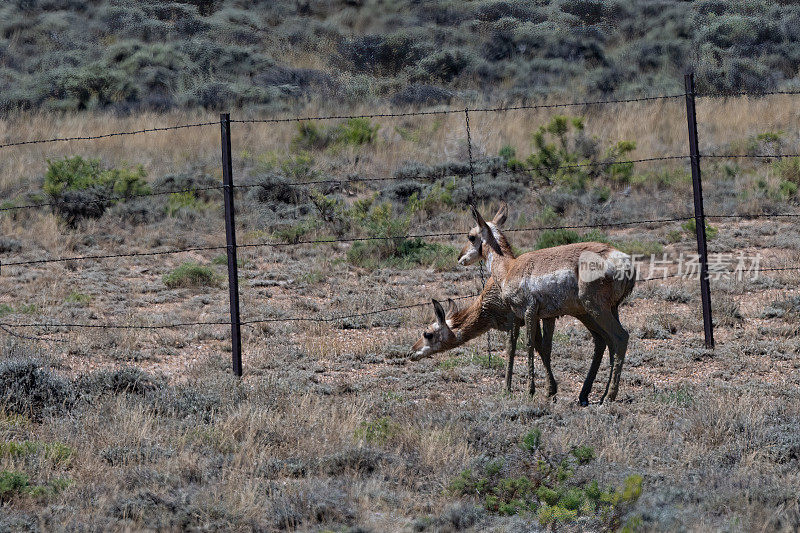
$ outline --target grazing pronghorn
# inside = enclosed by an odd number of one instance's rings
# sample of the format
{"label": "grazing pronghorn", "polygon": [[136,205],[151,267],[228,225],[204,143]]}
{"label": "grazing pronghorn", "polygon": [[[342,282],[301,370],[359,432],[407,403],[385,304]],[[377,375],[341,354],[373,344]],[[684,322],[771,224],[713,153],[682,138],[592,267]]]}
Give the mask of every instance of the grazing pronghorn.
{"label": "grazing pronghorn", "polygon": [[[439,303],[434,303],[437,320],[414,346],[415,359],[458,346],[491,328],[486,323],[508,323],[509,313],[527,325],[529,368],[532,364],[539,319],[552,320],[559,316],[570,315],[578,319],[589,329],[595,341],[595,353],[579,396],[581,406],[586,404],[607,344],[612,358],[612,369],[601,402],[607,397],[613,401],[617,395],[621,371],[627,346],[628,334],[619,322],[618,306],[632,291],[635,281],[635,271],[630,257],[606,244],[592,242],[567,245],[530,252],[514,258],[507,241],[495,224],[489,225],[474,208],[473,213],[479,228],[469,234],[472,252],[468,249],[462,256],[465,264],[485,254],[493,274],[480,296],[466,309],[446,314]],[[557,386],[550,366],[549,353],[542,358],[547,372],[548,393],[555,393]],[[532,378],[529,384],[530,394],[536,390]],[[474,324],[481,324],[483,331]]]}

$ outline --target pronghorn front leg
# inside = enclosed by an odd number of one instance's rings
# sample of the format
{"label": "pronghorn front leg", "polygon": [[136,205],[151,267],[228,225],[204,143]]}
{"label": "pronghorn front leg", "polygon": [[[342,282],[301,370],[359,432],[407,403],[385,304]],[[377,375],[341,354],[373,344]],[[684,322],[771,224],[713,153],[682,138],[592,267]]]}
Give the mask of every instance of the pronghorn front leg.
{"label": "pronghorn front leg", "polygon": [[535,393],[534,366],[535,354],[535,348],[537,344],[537,336],[539,345],[541,344],[541,335],[539,327],[539,323],[537,313],[537,306],[534,305],[527,308],[525,314],[525,321],[527,328],[528,358],[529,382],[529,393],[532,397]]}
{"label": "pronghorn front leg", "polygon": [[506,390],[511,393],[511,388],[513,372],[513,367],[516,349],[516,345],[519,334],[519,322],[513,314],[508,317],[508,320],[507,324],[509,331],[507,350],[507,365],[505,379]]}

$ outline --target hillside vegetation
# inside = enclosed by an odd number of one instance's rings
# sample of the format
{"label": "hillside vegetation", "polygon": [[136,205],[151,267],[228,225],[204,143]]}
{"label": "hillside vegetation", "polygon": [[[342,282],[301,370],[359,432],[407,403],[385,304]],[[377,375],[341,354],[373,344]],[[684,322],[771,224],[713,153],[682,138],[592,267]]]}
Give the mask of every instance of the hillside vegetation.
{"label": "hillside vegetation", "polygon": [[545,94],[638,94],[680,90],[683,70],[695,68],[701,91],[765,90],[798,86],[800,6],[787,2],[705,0],[700,2],[611,0],[440,1],[318,0],[276,1],[250,0],[187,0],[171,2],[116,0],[13,0],[0,6],[0,111],[20,109],[55,110],[111,109],[120,112],[182,108],[254,107],[274,111],[322,98],[331,104],[381,102],[398,106],[439,104],[455,100],[525,100]]}

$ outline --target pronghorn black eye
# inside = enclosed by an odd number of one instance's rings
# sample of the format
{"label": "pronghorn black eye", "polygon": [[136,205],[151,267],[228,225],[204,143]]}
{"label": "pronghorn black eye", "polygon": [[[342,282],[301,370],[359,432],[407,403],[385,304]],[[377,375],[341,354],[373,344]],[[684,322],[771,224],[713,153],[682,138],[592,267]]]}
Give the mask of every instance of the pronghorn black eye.
{"label": "pronghorn black eye", "polygon": [[426,340],[429,340],[433,338],[433,334],[429,332],[425,332],[424,331],[423,336]]}
{"label": "pronghorn black eye", "polygon": [[475,238],[475,236],[473,235],[469,235],[468,237],[469,241],[474,242]]}

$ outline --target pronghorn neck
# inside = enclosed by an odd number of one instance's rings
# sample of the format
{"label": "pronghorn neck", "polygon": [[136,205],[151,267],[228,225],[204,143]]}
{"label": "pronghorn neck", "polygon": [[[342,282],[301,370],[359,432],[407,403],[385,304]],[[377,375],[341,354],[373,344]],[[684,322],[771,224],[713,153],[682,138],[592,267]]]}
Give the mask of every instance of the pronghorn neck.
{"label": "pronghorn neck", "polygon": [[512,248],[505,236],[494,223],[487,223],[490,229],[495,242],[482,247],[482,255],[487,264],[490,276],[497,274],[500,277],[504,277],[506,272],[508,263],[513,260],[515,256]]}
{"label": "pronghorn neck", "polygon": [[456,338],[457,344],[453,347],[461,345],[481,335],[491,329],[504,327],[508,316],[498,287],[494,284],[494,278],[490,278],[481,294],[467,307],[458,311],[448,318],[448,323]]}

